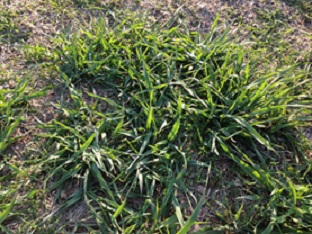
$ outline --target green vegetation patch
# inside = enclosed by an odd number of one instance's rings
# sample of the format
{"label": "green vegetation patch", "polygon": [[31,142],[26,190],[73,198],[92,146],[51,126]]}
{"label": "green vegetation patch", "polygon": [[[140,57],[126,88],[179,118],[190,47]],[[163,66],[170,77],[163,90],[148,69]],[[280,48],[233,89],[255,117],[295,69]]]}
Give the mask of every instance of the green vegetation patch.
{"label": "green vegetation patch", "polygon": [[[257,66],[259,53],[251,50],[246,54],[243,45],[229,39],[226,31],[221,35],[215,34],[217,18],[209,33],[203,36],[189,31],[184,25],[171,21],[161,26],[148,23],[135,17],[126,16],[121,20],[112,13],[87,27],[81,28],[73,35],[64,34],[55,40],[54,50],[38,50],[32,53],[42,58],[60,72],[60,81],[69,93],[67,101],[56,105],[60,113],[60,117],[40,126],[49,132],[39,136],[46,139],[41,165],[47,173],[46,182],[48,190],[56,191],[56,201],[66,198],[59,211],[63,211],[83,200],[96,221],[96,226],[101,232],[124,233],[186,233],[197,223],[196,218],[201,208],[210,204],[209,198],[196,199],[188,185],[189,176],[201,167],[208,171],[202,176],[206,189],[221,186],[214,180],[207,178],[211,169],[217,170],[215,162],[224,157],[233,161],[232,180],[238,178],[245,181],[241,188],[245,195],[233,197],[236,203],[222,204],[228,211],[221,213],[210,207],[219,222],[213,222],[208,218],[202,223],[207,230],[225,230],[270,233],[274,230],[312,230],[312,209],[309,199],[312,191],[310,182],[311,176],[310,160],[304,152],[310,147],[298,130],[300,126],[311,125],[311,74],[295,65],[269,70],[267,63],[265,72]],[[76,184],[76,188],[68,197],[61,194],[71,182]],[[185,205],[180,202],[181,194],[196,200]],[[53,222],[58,216],[51,216],[41,223]],[[188,216],[186,209],[193,206],[193,214]],[[90,225],[84,223],[84,228],[91,231]],[[54,224],[55,230],[64,228]],[[86,84],[88,90],[80,88]]]}
{"label": "green vegetation patch", "polygon": [[25,120],[26,112],[29,100],[45,95],[44,89],[43,91],[29,93],[29,76],[26,76],[21,79],[17,77],[11,78],[17,81],[16,87],[13,88],[8,85],[10,79],[4,80],[0,80],[0,229],[2,233],[10,233],[9,223],[17,217],[17,219],[22,219],[24,215],[28,217],[32,215],[32,211],[28,211],[27,208],[31,207],[32,202],[27,205],[27,201],[33,200],[39,190],[33,189],[30,191],[26,187],[29,182],[36,180],[31,177],[31,173],[28,174],[29,164],[25,167],[25,162],[17,160],[17,156],[13,156],[12,152],[19,139],[25,136],[18,134],[21,123]]}

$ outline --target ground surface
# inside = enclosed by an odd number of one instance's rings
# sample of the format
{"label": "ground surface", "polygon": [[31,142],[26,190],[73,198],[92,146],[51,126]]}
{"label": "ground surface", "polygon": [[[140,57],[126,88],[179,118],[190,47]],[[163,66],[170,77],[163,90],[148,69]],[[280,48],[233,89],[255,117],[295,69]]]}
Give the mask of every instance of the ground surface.
{"label": "ground surface", "polygon": [[[0,2],[0,90],[14,90],[25,76],[30,76],[25,94],[35,93],[34,97],[29,99],[23,108],[22,119],[12,135],[14,141],[2,152],[0,146],[0,159],[9,164],[0,163],[0,191],[7,204],[13,197],[16,201],[14,206],[0,223],[3,231],[15,233],[25,233],[23,227],[27,228],[29,234],[34,229],[36,234],[45,231],[53,234],[55,229],[62,233],[84,233],[99,232],[94,213],[90,212],[88,204],[81,200],[77,201],[70,200],[75,193],[79,193],[83,185],[69,180],[58,189],[47,190],[55,181],[54,177],[47,180],[45,161],[38,163],[44,155],[49,154],[49,147],[44,147],[46,139],[39,138],[37,134],[44,134],[49,131],[45,128],[38,128],[40,124],[49,123],[54,119],[60,120],[64,118],[57,105],[70,106],[70,93],[58,81],[61,73],[47,66],[40,66],[47,60],[42,53],[46,48],[54,48],[53,40],[66,31],[69,36],[82,26],[88,27],[90,23],[108,15],[108,19],[122,15],[122,11],[136,12],[138,15],[144,13],[148,20],[161,25],[173,18],[175,24],[182,22],[192,31],[197,31],[204,35],[212,27],[215,17],[220,14],[217,27],[219,35],[228,27],[230,38],[244,44],[246,51],[254,49],[255,44],[259,56],[258,66],[272,70],[281,66],[302,63],[306,71],[311,72],[312,44],[312,4],[307,1],[266,0],[260,1],[231,1],[219,0],[207,1],[193,0],[177,1],[173,0],[159,1],[154,0],[146,1],[95,1],[81,0],[71,1],[39,0],[31,1],[14,0]],[[204,193],[207,202],[201,208],[197,216],[198,223],[192,227],[192,232],[198,231],[201,227],[210,226],[222,232],[238,232],[248,221],[236,220],[240,204],[239,198],[245,197],[244,210],[239,212],[247,214],[254,201],[259,201],[255,194],[251,196],[247,188],[255,186],[254,182],[244,181],[243,177],[237,177],[233,170],[239,170],[233,161],[226,157],[221,157],[214,162],[213,168],[199,169],[201,173],[208,175],[200,179],[196,168],[185,176],[190,196],[178,194],[179,203],[183,206],[183,215],[189,218]],[[290,165],[269,165],[279,168],[293,165],[297,161],[302,168],[299,168],[305,176],[309,175],[311,168],[306,162],[301,164],[301,159],[293,159],[291,150],[282,150]],[[96,83],[93,88],[99,96],[108,97],[110,92]],[[145,203],[139,199],[128,198],[134,208]],[[307,138],[311,139],[311,128],[306,126],[301,129]],[[82,99],[91,105],[95,101],[84,93]],[[88,84],[77,84],[81,89],[90,91]],[[59,213],[61,208],[61,215],[51,223],[47,220]],[[1,204],[0,213],[4,216],[5,204]],[[311,159],[311,152],[305,151],[306,157]],[[311,189],[311,184],[305,180],[307,189]],[[265,207],[263,200],[256,205]],[[210,182],[208,188],[205,180],[207,176]],[[163,188],[155,186],[161,194]],[[270,196],[266,190],[264,196]],[[271,220],[264,221],[267,225]],[[307,194],[307,200],[312,194]],[[65,200],[67,202],[63,211]],[[233,208],[232,212],[228,207]]]}

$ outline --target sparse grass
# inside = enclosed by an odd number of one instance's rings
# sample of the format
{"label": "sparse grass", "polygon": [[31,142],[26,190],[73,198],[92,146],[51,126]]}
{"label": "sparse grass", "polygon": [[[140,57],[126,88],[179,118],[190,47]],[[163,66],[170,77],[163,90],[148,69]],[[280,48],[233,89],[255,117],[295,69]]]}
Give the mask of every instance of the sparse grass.
{"label": "sparse grass", "polygon": [[[34,92],[30,94],[28,92],[29,76],[26,76],[21,79],[16,78],[17,82],[17,86],[13,89],[8,87],[7,80],[1,80],[0,99],[0,179],[0,226],[1,232],[6,233],[10,232],[9,224],[10,220],[14,220],[15,216],[19,216],[21,218],[28,213],[25,209],[25,205],[30,200],[34,201],[36,193],[39,191],[35,189],[28,191],[27,184],[28,183],[35,180],[28,172],[29,168],[24,169],[24,164],[25,162],[17,160],[16,156],[12,157],[12,145],[18,145],[19,139],[23,137],[21,133],[20,124],[25,120],[24,116],[27,109],[28,103],[31,99],[37,98],[45,95],[45,91]],[[20,207],[20,211],[16,211],[16,207]],[[18,129],[19,134],[16,133]],[[29,214],[34,212],[32,210]]]}
{"label": "sparse grass", "polygon": [[[80,233],[228,233],[291,233],[312,231],[311,213],[311,143],[300,130],[311,127],[312,113],[311,51],[296,51],[283,37],[296,31],[289,27],[284,16],[279,10],[258,12],[259,21],[257,26],[240,23],[237,34],[219,26],[217,17],[207,34],[197,33],[186,24],[188,15],[177,12],[166,21],[155,21],[151,18],[109,8],[102,9],[101,15],[93,8],[90,14],[80,16],[83,23],[74,25],[69,31],[53,35],[48,44],[23,45],[27,62],[51,72],[56,84],[54,91],[59,101],[52,103],[54,114],[51,121],[41,121],[37,110],[30,108],[30,100],[47,96],[45,86],[39,92],[27,85],[29,78],[20,79],[15,89],[9,89],[5,79],[0,94],[0,226],[3,232],[14,233]],[[22,158],[12,157],[17,138],[16,132],[22,122],[28,122],[32,115],[38,123],[35,138],[30,139]],[[60,6],[74,7],[75,11],[101,5],[99,1],[49,2],[55,12],[60,12]],[[246,31],[251,30],[244,39],[238,35]],[[180,21],[179,16],[186,17],[185,21]],[[71,12],[69,18],[78,14]],[[71,27],[62,24],[62,29]]]}

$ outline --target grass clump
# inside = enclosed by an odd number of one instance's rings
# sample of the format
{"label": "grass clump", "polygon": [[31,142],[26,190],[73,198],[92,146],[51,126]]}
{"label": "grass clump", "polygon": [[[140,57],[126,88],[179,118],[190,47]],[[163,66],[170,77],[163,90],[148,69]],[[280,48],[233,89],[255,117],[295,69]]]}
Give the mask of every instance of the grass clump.
{"label": "grass clump", "polygon": [[[187,233],[196,222],[196,216],[204,204],[209,205],[209,198],[198,201],[189,188],[187,177],[198,167],[204,167],[209,172],[219,158],[228,157],[234,164],[232,174],[255,186],[243,188],[246,195],[233,198],[243,200],[240,207],[233,207],[229,203],[227,214],[214,211],[221,223],[217,228],[208,218],[204,223],[208,229],[271,233],[274,229],[285,230],[311,230],[311,204],[307,201],[311,194],[309,158],[304,156],[308,146],[303,142],[297,142],[298,127],[311,124],[311,99],[306,90],[311,89],[311,74],[300,70],[296,65],[263,71],[257,67],[257,53],[244,53],[244,46],[229,40],[226,33],[216,36],[216,20],[210,32],[205,37],[190,31],[181,24],[173,26],[168,23],[161,27],[133,17],[122,19],[109,17],[83,28],[71,37],[64,35],[56,40],[54,50],[50,52],[50,62],[60,73],[61,81],[69,92],[67,102],[57,104],[61,117],[41,126],[49,131],[40,135],[48,140],[44,151],[51,152],[43,158],[42,165],[49,172],[45,182],[54,181],[49,190],[56,190],[56,200],[62,199],[62,192],[69,184],[77,183],[76,190],[68,196],[61,208],[66,209],[81,200],[85,201],[101,232],[140,233],[166,232],[171,233]],[[185,205],[181,205],[181,193],[195,201]],[[187,206],[193,207],[194,215],[186,216]],[[220,186],[205,179],[208,187]],[[81,88],[86,83],[89,90]],[[250,199],[253,207],[250,215]],[[291,151],[291,155],[282,154]]]}
{"label": "grass clump", "polygon": [[15,88],[9,89],[8,80],[0,80],[0,147],[0,230],[4,233],[9,233],[9,230],[6,226],[6,221],[12,218],[16,213],[14,207],[17,203],[18,190],[21,186],[20,179],[22,177],[27,177],[27,175],[20,167],[19,169],[20,162],[16,162],[14,158],[10,158],[7,153],[11,146],[14,145],[19,138],[16,133],[16,131],[19,127],[20,123],[24,120],[23,115],[27,105],[27,101],[33,98],[33,96],[27,95],[28,77],[24,77],[23,79],[17,79],[18,83]]}
{"label": "grass clump", "polygon": [[[10,178],[11,173],[7,174],[3,172],[11,170],[7,166],[6,160],[4,152],[8,147],[11,144],[16,140],[13,136],[15,131],[21,120],[21,114],[14,107],[22,102],[21,98],[25,90],[25,82],[21,82],[21,85],[16,88],[13,92],[5,89],[0,89],[0,193],[0,200],[1,198],[0,207],[0,227],[2,231],[7,230],[3,224],[5,220],[11,216],[10,212],[15,203],[15,199],[10,196],[16,192],[17,188],[13,188],[13,185],[10,190],[6,190],[3,184],[6,180]],[[10,163],[9,166],[14,167]]]}
{"label": "grass clump", "polygon": [[17,87],[11,90],[2,86],[8,87],[7,81],[3,81],[3,86],[1,84],[0,95],[0,120],[1,125],[0,130],[1,130],[0,135],[0,156],[4,152],[9,145],[14,142],[14,138],[12,135],[22,119],[21,112],[19,106],[23,105],[27,101],[25,93],[28,82],[26,77],[18,83]]}

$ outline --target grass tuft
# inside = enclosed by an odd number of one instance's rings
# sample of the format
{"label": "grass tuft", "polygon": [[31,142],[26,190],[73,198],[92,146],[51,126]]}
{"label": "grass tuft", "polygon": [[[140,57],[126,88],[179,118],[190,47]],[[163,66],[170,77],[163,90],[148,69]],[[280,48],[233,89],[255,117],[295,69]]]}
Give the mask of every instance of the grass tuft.
{"label": "grass tuft", "polygon": [[[205,167],[213,165],[221,158],[230,159],[234,167],[233,175],[256,187],[245,187],[246,195],[233,197],[241,202],[233,208],[230,201],[224,202],[225,213],[214,211],[224,230],[270,233],[274,230],[311,230],[311,205],[308,201],[311,191],[309,166],[299,168],[294,164],[307,165],[311,162],[304,153],[308,148],[307,141],[297,142],[298,128],[311,125],[311,76],[309,71],[300,69],[298,64],[287,66],[281,64],[275,69],[268,69],[270,64],[263,64],[266,70],[262,70],[258,63],[258,50],[245,52],[244,45],[229,39],[226,29],[223,34],[215,34],[218,17],[206,36],[190,31],[181,23],[175,26],[166,24],[162,27],[131,15],[121,18],[106,17],[87,27],[83,27],[71,36],[65,34],[58,38],[48,60],[61,73],[60,80],[69,92],[68,102],[56,105],[62,117],[40,126],[49,132],[39,135],[47,140],[45,151],[50,152],[42,160],[42,164],[48,172],[45,182],[54,181],[51,186],[47,186],[49,190],[56,190],[56,200],[62,199],[62,192],[68,184],[77,183],[77,190],[70,195],[61,207],[65,209],[82,200],[86,203],[101,232],[140,233],[152,232],[187,233],[193,224],[197,224],[196,217],[204,203],[204,197],[197,203],[193,215],[187,216],[179,200],[181,195],[194,196],[188,187],[188,176],[194,169],[194,165]],[[105,94],[99,94],[95,87],[105,88]],[[249,202],[253,203],[252,214],[248,212]],[[281,152],[291,152],[288,157]],[[79,88],[85,84],[88,90]]]}
{"label": "grass tuft", "polygon": [[[312,233],[311,212],[311,110],[311,77],[311,3],[303,0],[223,1],[204,1],[193,0],[181,1],[51,0],[19,1],[3,1],[0,8],[0,233]],[[222,9],[219,15],[215,9]]]}

